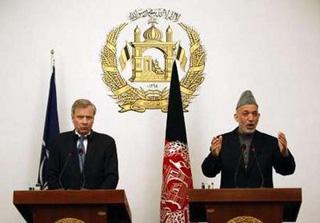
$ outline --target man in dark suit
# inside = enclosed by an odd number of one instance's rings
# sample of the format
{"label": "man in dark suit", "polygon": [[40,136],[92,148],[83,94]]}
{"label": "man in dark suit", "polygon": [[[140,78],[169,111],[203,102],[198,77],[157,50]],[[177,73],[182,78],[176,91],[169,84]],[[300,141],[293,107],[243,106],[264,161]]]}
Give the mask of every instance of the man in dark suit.
{"label": "man in dark suit", "polygon": [[118,162],[115,140],[110,136],[93,131],[92,128],[97,107],[88,100],[84,99],[79,99],[74,102],[71,113],[74,130],[60,134],[49,147],[50,147],[48,177],[48,183],[49,189],[80,189],[84,188],[89,189],[115,189],[117,185],[119,177],[118,174]]}
{"label": "man in dark suit", "polygon": [[273,182],[272,173],[274,168],[276,172],[282,175],[289,175],[294,173],[295,169],[295,161],[287,146],[287,141],[284,133],[279,132],[277,138],[258,131],[256,129],[260,115],[258,111],[258,105],[250,90],[246,90],[241,96],[238,102],[234,116],[239,125],[237,128],[230,132],[213,138],[211,142],[210,153],[205,159],[202,164],[202,171],[206,177],[214,177],[221,172],[221,179],[220,188],[240,188],[273,187]]}

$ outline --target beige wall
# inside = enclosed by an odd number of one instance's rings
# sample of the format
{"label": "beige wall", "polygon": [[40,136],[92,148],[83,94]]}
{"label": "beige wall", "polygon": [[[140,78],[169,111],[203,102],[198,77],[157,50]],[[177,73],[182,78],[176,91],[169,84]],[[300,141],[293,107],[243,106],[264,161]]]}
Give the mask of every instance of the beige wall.
{"label": "beige wall", "polygon": [[218,186],[218,179],[208,179],[203,176],[200,169],[201,162],[208,152],[208,146],[212,136],[233,129],[235,125],[233,118],[234,107],[241,92],[246,89],[252,89],[260,106],[261,118],[259,129],[273,135],[280,130],[286,132],[290,148],[296,158],[297,168],[295,175],[287,177],[275,176],[275,186],[280,187],[303,187],[303,201],[298,222],[315,222],[319,220],[320,194],[318,187],[320,176],[316,173],[320,168],[319,160],[320,110],[319,98],[320,92],[320,3],[316,0],[303,1],[299,0],[223,1],[151,1],[82,1],[37,1],[1,0],[0,5],[0,101],[1,107],[0,126],[0,216],[1,222],[24,222],[12,204],[12,190],[25,189],[36,181],[38,168],[50,74],[50,51],[53,47],[56,52],[56,80],[58,96],[60,127],[63,132],[72,129],[69,112],[72,102],[77,98],[86,97],[96,103],[98,110],[94,129],[112,135],[117,141],[120,169],[120,180],[118,188],[126,189],[132,212],[134,222],[140,223],[151,222],[158,222],[161,180],[162,158],[166,115],[158,111],[148,111],[142,114],[130,112],[122,114],[118,113],[118,107],[101,80],[100,52],[105,40],[105,36],[113,27],[126,20],[129,12],[139,8],[168,8],[181,13],[183,21],[195,27],[201,34],[202,41],[207,51],[206,78],[185,117],[192,164],[194,187],[199,188],[202,182],[214,182]]}

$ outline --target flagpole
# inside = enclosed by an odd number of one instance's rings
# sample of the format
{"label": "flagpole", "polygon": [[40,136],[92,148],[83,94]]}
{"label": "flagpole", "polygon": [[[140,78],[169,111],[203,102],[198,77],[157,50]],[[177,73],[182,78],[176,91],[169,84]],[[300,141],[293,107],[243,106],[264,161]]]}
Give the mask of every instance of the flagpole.
{"label": "flagpole", "polygon": [[54,53],[55,53],[54,49],[51,49],[50,54],[51,52],[51,64],[53,68],[55,66],[55,62]]}
{"label": "flagpole", "polygon": [[43,135],[43,139],[41,148],[40,161],[38,176],[38,185],[40,185],[40,189],[43,190],[48,188],[48,166],[49,152],[48,145],[53,142],[53,139],[60,133],[59,126],[58,116],[57,101],[56,93],[55,78],[55,66],[54,52],[53,48],[50,52],[51,56],[52,74],[51,74],[49,90],[48,100],[47,105],[45,122]]}

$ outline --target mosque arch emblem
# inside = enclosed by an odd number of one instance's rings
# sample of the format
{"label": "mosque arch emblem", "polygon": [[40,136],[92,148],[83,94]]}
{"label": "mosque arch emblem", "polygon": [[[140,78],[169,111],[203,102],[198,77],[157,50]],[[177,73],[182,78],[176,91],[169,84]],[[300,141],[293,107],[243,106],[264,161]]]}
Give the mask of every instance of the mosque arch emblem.
{"label": "mosque arch emblem", "polygon": [[[185,112],[196,95],[200,86],[204,80],[204,72],[206,55],[198,32],[190,26],[179,21],[181,15],[172,11],[164,9],[149,9],[145,10],[137,10],[131,13],[129,17],[130,21],[122,23],[117,26],[107,33],[105,44],[101,52],[101,64],[103,72],[102,80],[111,92],[111,97],[116,101],[120,108],[119,112],[133,111],[142,113],[149,109],[159,109],[163,112],[167,111],[169,89],[169,83],[171,78],[172,66],[175,60],[179,66],[180,85],[183,105]],[[182,45],[180,39],[177,40],[173,38],[179,32],[184,34],[188,44]],[[119,40],[123,32],[127,33],[131,26],[131,34],[125,36],[131,38],[131,41],[126,40],[122,42]],[[120,42],[123,46],[121,49],[116,47]]]}

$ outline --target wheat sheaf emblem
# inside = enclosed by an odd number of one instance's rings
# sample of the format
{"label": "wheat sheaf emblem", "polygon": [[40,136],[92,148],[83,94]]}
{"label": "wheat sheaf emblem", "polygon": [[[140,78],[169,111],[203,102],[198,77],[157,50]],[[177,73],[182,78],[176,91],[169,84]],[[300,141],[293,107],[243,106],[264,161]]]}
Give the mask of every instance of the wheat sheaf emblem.
{"label": "wheat sheaf emblem", "polygon": [[[115,99],[120,108],[119,112],[133,111],[142,113],[149,109],[159,109],[163,112],[167,112],[169,90],[167,86],[160,89],[145,89],[141,87],[135,87],[129,82],[138,81],[153,81],[164,82],[169,80],[173,61],[178,60],[180,64],[186,71],[180,82],[181,93],[184,111],[188,111],[188,107],[204,80],[204,73],[206,54],[203,46],[201,43],[199,33],[194,29],[186,24],[181,22],[177,22],[180,15],[169,10],[163,9],[153,9],[141,10],[142,9],[131,12],[129,17],[132,22],[138,19],[148,17],[151,24],[150,28],[144,33],[145,41],[141,43],[136,43],[132,42],[131,45],[136,50],[132,58],[133,67],[132,72],[136,72],[128,82],[121,74],[121,71],[130,56],[128,52],[127,44],[121,53],[117,53],[117,44],[120,33],[126,28],[129,22],[122,23],[111,30],[107,35],[104,47],[101,52],[101,64],[103,72],[102,79],[105,84],[112,92],[110,96]],[[188,61],[189,61],[186,68],[186,58],[182,48],[172,41],[169,43],[160,43],[161,34],[157,29],[155,20],[161,18],[176,21],[176,24],[184,30],[187,35],[189,42],[189,48],[190,55]],[[166,68],[162,69],[157,65],[158,61],[148,58],[144,58],[136,56],[147,47],[150,47],[151,43],[155,44],[155,48],[162,50],[166,56]],[[142,58],[150,64],[150,70],[159,76],[154,77],[142,72],[140,67]],[[170,41],[171,26],[167,30],[167,37]],[[136,39],[140,31],[137,26],[134,32]]]}

